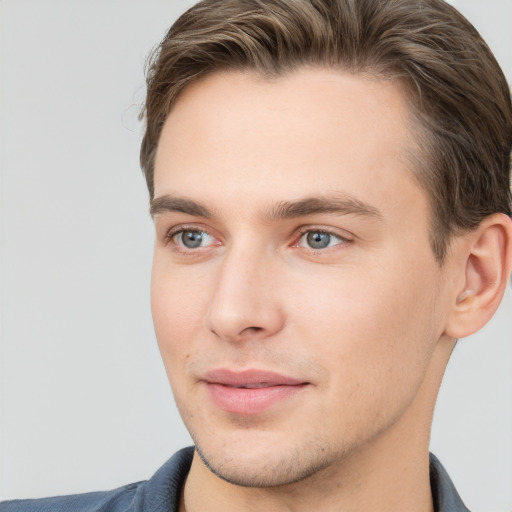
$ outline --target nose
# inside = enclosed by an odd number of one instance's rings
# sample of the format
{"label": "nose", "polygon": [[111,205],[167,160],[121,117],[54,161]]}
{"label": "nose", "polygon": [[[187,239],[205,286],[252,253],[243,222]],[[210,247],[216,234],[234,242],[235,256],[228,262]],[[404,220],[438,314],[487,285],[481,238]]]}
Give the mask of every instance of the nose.
{"label": "nose", "polygon": [[284,325],[284,315],[278,296],[279,269],[264,255],[250,254],[250,251],[238,251],[232,250],[222,261],[208,311],[205,317],[205,327],[219,338],[231,342],[240,342],[246,340],[262,340],[270,338],[281,330]]}

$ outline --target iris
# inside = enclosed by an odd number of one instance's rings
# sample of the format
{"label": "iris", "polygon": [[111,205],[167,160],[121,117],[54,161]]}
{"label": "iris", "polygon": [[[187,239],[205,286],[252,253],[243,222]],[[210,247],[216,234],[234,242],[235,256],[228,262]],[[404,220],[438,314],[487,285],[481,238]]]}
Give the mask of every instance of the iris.
{"label": "iris", "polygon": [[329,246],[331,241],[331,235],[327,233],[319,232],[309,232],[306,237],[307,242],[310,247],[314,249],[321,249],[325,248]]}

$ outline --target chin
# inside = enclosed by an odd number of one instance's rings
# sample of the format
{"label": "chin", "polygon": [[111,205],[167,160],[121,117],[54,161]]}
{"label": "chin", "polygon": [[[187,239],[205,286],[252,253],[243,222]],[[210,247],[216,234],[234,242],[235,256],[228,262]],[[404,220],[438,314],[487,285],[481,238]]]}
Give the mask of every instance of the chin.
{"label": "chin", "polygon": [[264,444],[255,440],[247,450],[247,443],[227,443],[223,446],[219,445],[214,447],[206,446],[200,442],[196,442],[196,451],[207,468],[214,474],[223,480],[233,485],[257,488],[287,486],[308,478],[324,470],[343,457],[338,453],[316,441],[311,440],[307,443],[301,443],[299,447],[283,444],[276,446],[275,442]]}

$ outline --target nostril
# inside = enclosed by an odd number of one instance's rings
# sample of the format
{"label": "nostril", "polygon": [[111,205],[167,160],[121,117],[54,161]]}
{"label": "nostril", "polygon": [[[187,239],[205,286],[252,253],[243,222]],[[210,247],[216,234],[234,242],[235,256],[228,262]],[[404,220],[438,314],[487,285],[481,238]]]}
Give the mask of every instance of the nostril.
{"label": "nostril", "polygon": [[[233,337],[233,341],[234,340],[238,341],[248,336],[250,337],[252,335],[257,334],[265,330],[261,327],[251,327],[253,326],[245,328],[243,330],[239,332],[237,336]],[[223,336],[218,332],[212,329],[211,332],[216,336],[220,338],[225,338],[225,336]]]}
{"label": "nostril", "polygon": [[245,294],[242,300],[238,295],[222,294],[222,290],[216,295],[203,320],[203,324],[206,330],[220,339],[231,342],[238,342],[252,340],[262,340],[268,336],[272,336],[282,328],[284,324],[283,315],[279,307],[275,304],[262,303],[253,296]]}
{"label": "nostril", "polygon": [[264,329],[261,327],[252,327],[252,326],[244,329],[240,334],[242,334],[245,332],[254,332],[254,333],[262,331]]}

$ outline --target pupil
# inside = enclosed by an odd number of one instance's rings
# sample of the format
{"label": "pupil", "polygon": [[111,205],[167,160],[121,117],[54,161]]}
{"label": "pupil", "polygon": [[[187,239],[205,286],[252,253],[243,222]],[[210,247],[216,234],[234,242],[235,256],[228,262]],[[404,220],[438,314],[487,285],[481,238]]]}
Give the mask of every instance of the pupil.
{"label": "pupil", "polygon": [[200,246],[202,242],[203,238],[203,234],[201,232],[191,231],[185,231],[182,235],[182,240],[184,245],[188,248],[196,248]]}
{"label": "pupil", "polygon": [[329,245],[331,236],[327,233],[316,232],[312,232],[307,235],[307,241],[311,248],[320,249],[327,247]]}

